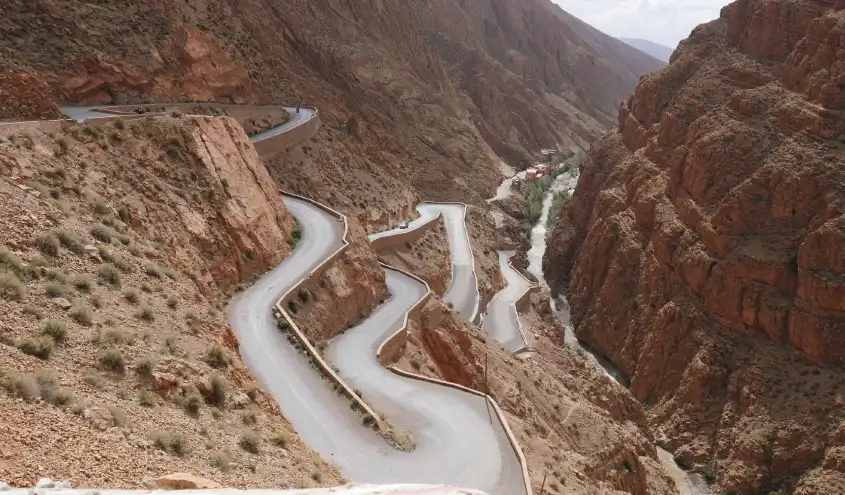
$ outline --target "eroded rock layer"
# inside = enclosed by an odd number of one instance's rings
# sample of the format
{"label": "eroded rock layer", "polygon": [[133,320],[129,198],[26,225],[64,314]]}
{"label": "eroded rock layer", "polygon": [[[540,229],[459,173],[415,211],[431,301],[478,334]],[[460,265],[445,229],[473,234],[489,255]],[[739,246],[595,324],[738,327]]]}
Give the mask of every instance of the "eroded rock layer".
{"label": "eroded rock layer", "polygon": [[671,65],[642,79],[635,93],[620,108],[618,130],[594,145],[575,193],[553,235],[544,263],[548,280],[569,298],[578,335],[630,376],[633,395],[649,405],[648,418],[683,465],[690,467],[714,463],[719,489],[745,494],[795,488],[796,494],[845,492],[843,469],[843,365],[845,358],[845,117],[845,1],[740,0],[724,8],[719,19],[697,27],[673,55]]}

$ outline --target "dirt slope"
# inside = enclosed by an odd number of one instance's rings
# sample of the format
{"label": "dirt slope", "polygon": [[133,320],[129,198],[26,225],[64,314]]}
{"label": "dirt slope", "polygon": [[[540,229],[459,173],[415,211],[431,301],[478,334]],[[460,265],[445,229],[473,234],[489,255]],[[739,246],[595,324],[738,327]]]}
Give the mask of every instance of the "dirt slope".
{"label": "dirt slope", "polygon": [[292,220],[241,127],[231,118],[165,119],[114,123],[107,126],[68,124],[43,131],[23,131],[0,138],[0,233],[0,428],[9,435],[0,448],[0,477],[15,486],[31,486],[42,476],[71,480],[74,486],[140,487],[142,482],[173,472],[193,472],[232,487],[285,486],[338,483],[339,474],[301,443],[270,397],[261,391],[238,356],[237,343],[223,316],[225,298],[230,289],[279,262],[290,251]]}
{"label": "dirt slope", "polygon": [[785,493],[835,493],[844,492],[842,414],[845,313],[845,262],[843,258],[845,195],[845,71],[845,3],[830,1],[772,1],[742,0],[723,9],[720,19],[698,27],[680,46],[669,66],[644,78],[620,111],[618,131],[594,145],[575,194],[555,230],[544,262],[548,280],[571,300],[578,336],[606,356],[630,378],[633,395],[650,406],[647,417],[684,466],[715,466],[719,490],[747,494],[779,489]]}

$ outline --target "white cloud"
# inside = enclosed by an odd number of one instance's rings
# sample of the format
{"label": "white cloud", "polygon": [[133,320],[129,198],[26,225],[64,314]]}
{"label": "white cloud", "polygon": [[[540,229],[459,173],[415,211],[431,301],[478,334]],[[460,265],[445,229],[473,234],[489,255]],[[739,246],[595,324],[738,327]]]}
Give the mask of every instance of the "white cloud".
{"label": "white cloud", "polygon": [[728,4],[731,0],[552,0],[571,14],[612,36],[645,39],[674,48],[680,40],[686,38],[694,27],[700,24],[717,18],[722,7]]}

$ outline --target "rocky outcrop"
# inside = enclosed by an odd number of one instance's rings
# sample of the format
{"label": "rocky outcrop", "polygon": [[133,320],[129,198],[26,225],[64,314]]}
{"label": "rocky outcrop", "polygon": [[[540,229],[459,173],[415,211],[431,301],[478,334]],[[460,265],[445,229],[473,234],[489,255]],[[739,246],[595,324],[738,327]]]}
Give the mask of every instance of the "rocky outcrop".
{"label": "rocky outcrop", "polygon": [[845,330],[845,259],[842,252],[845,172],[842,168],[845,121],[841,114],[845,55],[841,43],[845,20],[845,3],[819,0],[795,2],[742,0],[725,7],[719,20],[698,27],[679,47],[667,68],[643,78],[635,93],[620,107],[618,131],[594,145],[575,194],[556,225],[544,262],[547,280],[570,299],[577,335],[607,357],[631,379],[631,390],[637,398],[652,405],[648,418],[685,467],[715,463],[720,490],[747,493],[779,489],[819,494],[809,487],[841,482],[841,476],[821,463],[842,445],[837,423],[821,419],[840,416],[845,408],[839,399]]}
{"label": "rocky outcrop", "polygon": [[0,73],[0,120],[34,120],[55,119],[59,118],[61,114],[51,89],[41,77],[35,73],[28,71],[12,71],[10,72]]}
{"label": "rocky outcrop", "polygon": [[338,258],[328,264],[325,270],[302,288],[288,304],[289,312],[305,335],[317,344],[324,343],[369,316],[376,307],[389,297],[383,268],[381,267],[361,225],[353,218],[348,220],[349,224],[348,239],[351,245]]}

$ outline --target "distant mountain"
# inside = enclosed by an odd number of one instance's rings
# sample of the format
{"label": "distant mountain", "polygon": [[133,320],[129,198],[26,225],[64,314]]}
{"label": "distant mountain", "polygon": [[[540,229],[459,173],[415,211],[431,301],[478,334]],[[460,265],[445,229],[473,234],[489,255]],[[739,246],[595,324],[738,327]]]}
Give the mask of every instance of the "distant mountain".
{"label": "distant mountain", "polygon": [[672,54],[675,49],[643,39],[621,38],[617,38],[621,41],[662,61],[668,63]]}

